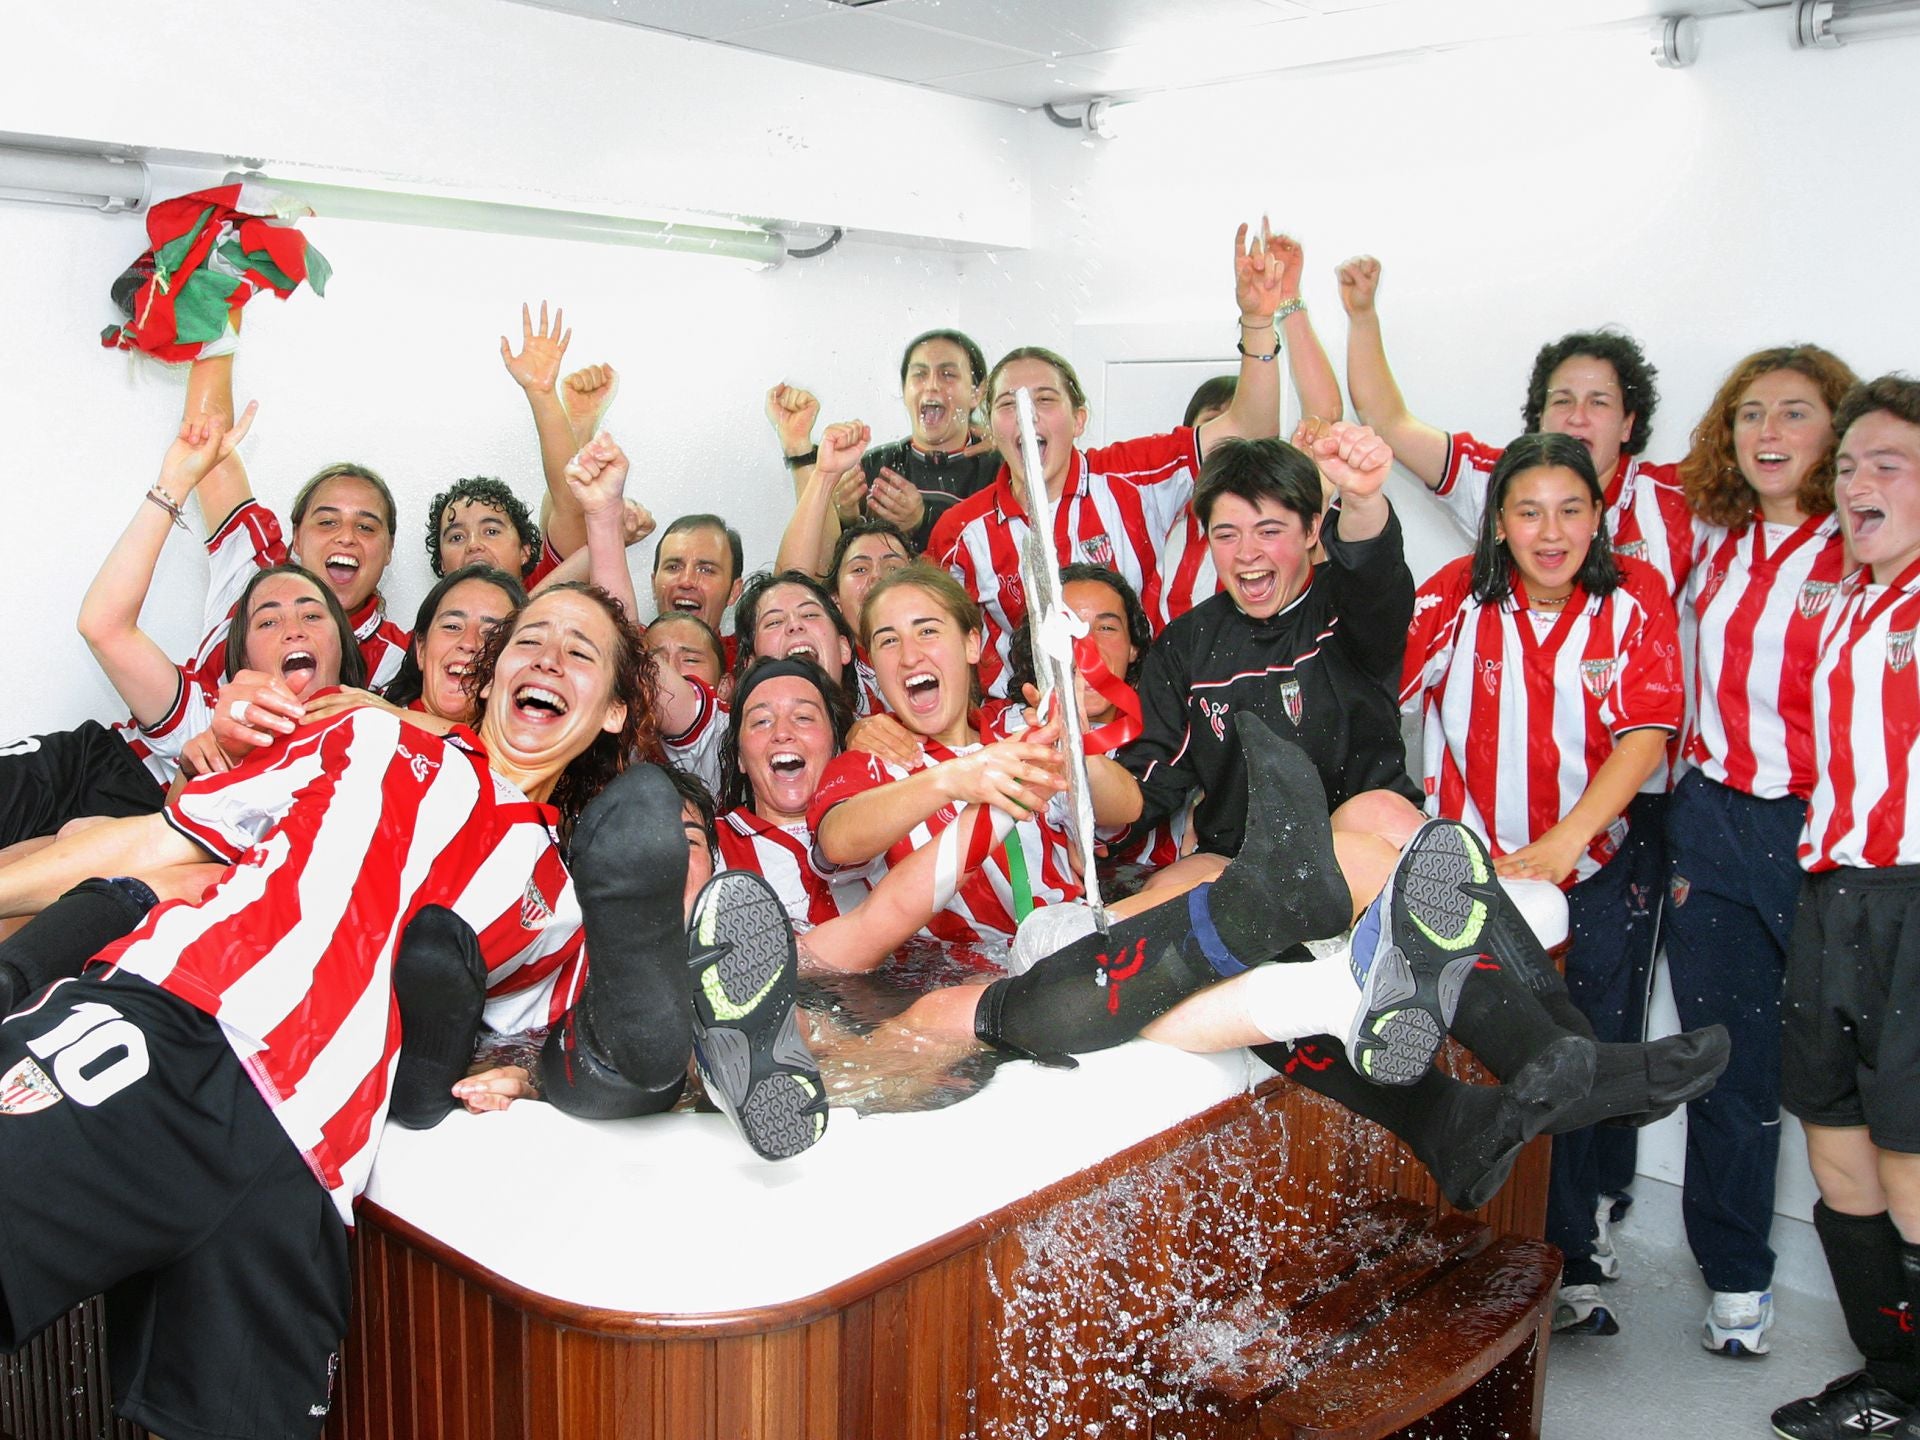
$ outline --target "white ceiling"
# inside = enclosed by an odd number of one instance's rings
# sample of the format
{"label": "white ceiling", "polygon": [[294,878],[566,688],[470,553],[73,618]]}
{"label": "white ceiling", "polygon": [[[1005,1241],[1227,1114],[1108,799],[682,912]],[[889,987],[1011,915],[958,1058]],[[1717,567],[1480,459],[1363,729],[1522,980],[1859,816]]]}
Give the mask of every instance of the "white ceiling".
{"label": "white ceiling", "polygon": [[863,0],[523,0],[550,9],[702,39],[803,62],[923,85],[943,92],[1024,106],[1073,103],[1098,95],[1125,97],[1314,65],[1342,63],[1530,34],[1645,23],[1660,15],[1707,16],[1783,7],[1791,0]]}

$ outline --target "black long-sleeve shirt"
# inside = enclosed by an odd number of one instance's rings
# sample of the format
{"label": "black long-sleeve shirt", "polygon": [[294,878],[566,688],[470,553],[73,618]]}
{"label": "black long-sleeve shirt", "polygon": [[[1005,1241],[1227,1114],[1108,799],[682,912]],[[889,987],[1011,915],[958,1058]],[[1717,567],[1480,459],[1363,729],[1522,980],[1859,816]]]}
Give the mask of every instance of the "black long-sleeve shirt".
{"label": "black long-sleeve shirt", "polygon": [[1407,773],[1396,696],[1414,601],[1414,581],[1404,559],[1400,521],[1392,515],[1380,536],[1346,543],[1338,535],[1338,509],[1331,509],[1322,528],[1328,559],[1314,568],[1308,587],[1276,616],[1249,618],[1224,590],[1173,621],[1148,652],[1139,687],[1144,710],[1144,733],[1117,756],[1141,784],[1146,809],[1134,829],[1154,824],[1178,811],[1195,789],[1205,792],[1194,813],[1199,847],[1232,856],[1242,843],[1247,811],[1247,778],[1234,726],[1238,714],[1257,713],[1277,735],[1303,747],[1320,771],[1330,809],[1367,789],[1390,789],[1419,804],[1419,790]]}

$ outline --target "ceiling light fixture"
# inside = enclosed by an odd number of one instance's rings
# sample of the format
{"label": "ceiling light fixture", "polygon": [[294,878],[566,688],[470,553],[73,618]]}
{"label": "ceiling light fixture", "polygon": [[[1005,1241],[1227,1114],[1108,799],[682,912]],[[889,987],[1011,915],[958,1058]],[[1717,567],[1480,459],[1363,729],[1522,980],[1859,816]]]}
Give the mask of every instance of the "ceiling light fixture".
{"label": "ceiling light fixture", "polygon": [[1666,69],[1682,69],[1690,67],[1698,59],[1700,44],[1698,22],[1692,16],[1668,16],[1657,20],[1651,35],[1653,47],[1652,56],[1655,64]]}
{"label": "ceiling light fixture", "polygon": [[0,198],[95,208],[108,213],[141,212],[151,198],[149,168],[141,161],[0,145]]}
{"label": "ceiling light fixture", "polygon": [[227,183],[254,182],[287,192],[308,202],[319,217],[565,240],[617,244],[671,252],[729,258],[765,268],[779,265],[786,255],[784,238],[769,230],[653,220],[404,191],[391,191],[250,173],[227,175]]}
{"label": "ceiling light fixture", "polygon": [[1042,110],[1053,123],[1063,128],[1084,129],[1103,139],[1112,139],[1118,133],[1115,118],[1116,103],[1110,96],[1092,97],[1087,103],[1081,115],[1077,117],[1066,115],[1049,103],[1043,103]]}
{"label": "ceiling light fixture", "polygon": [[1920,35],[1920,0],[1794,0],[1792,44],[1794,48],[1835,48],[1845,43],[1898,36]]}

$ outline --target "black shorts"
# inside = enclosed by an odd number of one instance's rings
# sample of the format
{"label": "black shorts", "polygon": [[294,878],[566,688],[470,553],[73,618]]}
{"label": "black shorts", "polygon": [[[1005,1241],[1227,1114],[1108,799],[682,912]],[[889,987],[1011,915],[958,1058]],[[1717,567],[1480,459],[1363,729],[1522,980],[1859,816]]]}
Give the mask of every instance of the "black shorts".
{"label": "black shorts", "polygon": [[1874,1145],[1887,1150],[1920,1153],[1920,865],[1871,869],[1849,868],[1810,875],[1805,883],[1788,947],[1783,1000],[1782,1104],[1805,1123],[1831,1127],[1866,1126]]}
{"label": "black shorts", "polygon": [[0,1021],[0,1348],[16,1349],[75,1304],[95,1293],[105,1293],[109,1365],[119,1414],[171,1440],[318,1436],[324,1424],[350,1301],[346,1231],[331,1199],[275,1119],[212,1018],[141,979],[101,971],[54,985],[35,1007]]}
{"label": "black shorts", "polygon": [[120,735],[95,721],[86,721],[74,729],[29,737],[0,746],[0,847],[26,839],[53,835],[69,820],[87,816],[120,817],[155,813],[162,808],[166,793]]}

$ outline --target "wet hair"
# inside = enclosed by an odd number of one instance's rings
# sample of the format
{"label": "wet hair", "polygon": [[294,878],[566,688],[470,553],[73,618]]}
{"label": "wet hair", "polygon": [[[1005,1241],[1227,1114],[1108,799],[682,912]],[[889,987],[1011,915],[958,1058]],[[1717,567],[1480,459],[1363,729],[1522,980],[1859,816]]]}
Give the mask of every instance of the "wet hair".
{"label": "wet hair", "polygon": [[[442,578],[428,593],[416,613],[411,638],[399,668],[383,694],[390,703],[405,708],[424,696],[424,676],[418,658],[423,639],[437,618],[446,596],[457,586],[472,579],[494,585],[507,600],[510,614],[526,604],[527,594],[517,578],[496,568],[479,562],[458,568]],[[468,694],[477,693],[469,687]]]}
{"label": "wet hair", "polygon": [[723,534],[728,543],[732,567],[729,583],[742,577],[744,566],[744,550],[741,535],[721,517],[710,513],[697,513],[678,517],[667,526],[656,545],[652,573],[658,574],[665,540],[673,535],[703,529],[715,530]]}
{"label": "wet hair", "polygon": [[1318,468],[1310,456],[1288,442],[1275,438],[1249,440],[1233,438],[1211,445],[1204,460],[1191,504],[1204,530],[1210,523],[1212,510],[1219,497],[1232,494],[1258,509],[1261,500],[1270,500],[1297,514],[1304,526],[1310,527],[1322,514],[1323,495]]}
{"label": "wet hair", "polygon": [[[1757,510],[1758,495],[1740,471],[1734,443],[1734,423],[1739,404],[1750,386],[1768,374],[1789,370],[1810,380],[1830,413],[1836,412],[1857,379],[1846,364],[1819,346],[1801,344],[1760,350],[1741,360],[1725,378],[1692,434],[1689,452],[1679,463],[1677,474],[1693,512],[1708,523],[1733,528],[1744,524]],[[1821,515],[1833,511],[1833,448],[1805,477],[1794,500],[1806,515]]]}
{"label": "wet hair", "polygon": [[1563,468],[1574,472],[1584,483],[1601,519],[1576,580],[1588,595],[1609,595],[1621,581],[1606,525],[1604,494],[1586,446],[1569,435],[1530,433],[1518,437],[1505,450],[1491,473],[1472,564],[1472,594],[1483,603],[1500,603],[1513,593],[1515,567],[1507,545],[1497,537],[1501,507],[1515,479],[1538,468]]}
{"label": "wet hair", "polygon": [[[1060,570],[1062,587],[1075,582],[1092,582],[1108,586],[1120,596],[1130,644],[1136,653],[1123,679],[1128,685],[1136,685],[1153,639],[1149,618],[1135,589],[1124,577],[1110,568],[1086,563],[1073,563]],[[1031,653],[1030,615],[1011,633],[1010,644],[1008,696],[1021,696],[1025,685],[1035,683],[1036,673]]]}
{"label": "wet hair", "polygon": [[[963,632],[976,632],[986,637],[981,607],[948,571],[923,559],[918,560],[881,578],[869,592],[863,609],[859,631],[863,646],[871,650],[871,618],[877,600],[892,589],[911,586],[927,592]],[[969,693],[971,702],[978,706],[982,697],[977,665],[969,667]]]}
{"label": "wet hair", "polygon": [[948,571],[920,558],[881,578],[869,592],[861,618],[859,634],[863,646],[870,649],[871,629],[870,618],[876,601],[893,588],[912,586],[931,594],[946,613],[965,631],[985,633],[982,612],[978,604]]}
{"label": "wet hair", "polygon": [[397,507],[390,488],[380,476],[369,468],[350,462],[342,462],[325,467],[308,480],[295,495],[290,514],[292,527],[296,529],[302,524],[316,492],[326,482],[339,478],[353,478],[365,482],[376,490],[383,504],[388,535],[391,540],[397,527]]}
{"label": "wet hair", "polygon": [[625,721],[616,733],[598,732],[585,750],[571,761],[559,778],[548,801],[560,812],[562,839],[570,839],[573,824],[590,801],[617,775],[637,761],[659,761],[662,757],[658,728],[658,695],[654,660],[645,647],[643,633],[627,615],[624,606],[605,590],[588,582],[568,582],[550,586],[524,604],[496,628],[474,664],[473,691],[477,696],[491,685],[500,659],[531,605],[558,593],[580,593],[599,606],[610,619],[616,638],[611,699],[625,706]]}
{"label": "wet hair", "polygon": [[736,683],[737,702],[730,707],[728,733],[721,757],[721,801],[727,810],[751,806],[755,802],[750,784],[739,761],[740,742],[747,706],[745,701],[760,683],[783,674],[798,674],[812,683],[820,695],[833,731],[835,755],[844,750],[854,717],[843,690],[816,664],[802,657],[789,660],[758,657],[745,669]]}
{"label": "wet hair", "polygon": [[1843,437],[1852,425],[1868,414],[1883,411],[1908,424],[1920,427],[1920,381],[1900,373],[1889,373],[1870,381],[1857,384],[1851,389],[1836,410],[1834,421],[1836,435]]}
{"label": "wet hair", "polygon": [[903,555],[910,560],[915,557],[916,551],[911,539],[895,523],[875,517],[866,517],[842,528],[834,546],[826,573],[825,584],[831,594],[837,594],[841,571],[848,553],[857,541],[870,535],[885,535],[899,542]]}
{"label": "wet hair", "polygon": [[850,657],[842,669],[841,686],[849,705],[857,704],[860,685],[857,667],[850,656],[855,646],[855,634],[831,595],[818,579],[802,571],[791,569],[777,574],[759,573],[747,582],[734,608],[735,630],[737,638],[735,667],[736,692],[747,671],[759,657],[757,650],[757,611],[771,589],[779,585],[795,585],[805,590],[821,604],[836,632],[848,645]]}
{"label": "wet hair", "polygon": [[1053,350],[1038,346],[1023,346],[1010,351],[995,364],[987,379],[984,403],[990,408],[994,402],[999,379],[1008,366],[1021,360],[1035,360],[1045,363],[1057,371],[1067,391],[1072,408],[1076,410],[1085,410],[1087,406],[1086,394],[1079,378],[1070,363]]}
{"label": "wet hair", "polygon": [[367,684],[366,665],[353,627],[337,597],[320,576],[297,564],[288,562],[259,569],[246,583],[231,613],[225,650],[224,678],[230,680],[242,669],[249,666],[247,648],[253,596],[258,587],[274,576],[295,575],[311,583],[317,590],[338,633],[340,645],[339,677],[336,684],[358,688]]}
{"label": "wet hair", "polygon": [[527,506],[504,482],[492,477],[469,477],[456,480],[450,487],[432,499],[427,517],[426,546],[432,571],[437,577],[443,574],[440,540],[442,519],[448,506],[463,500],[490,507],[501,512],[514,527],[521,545],[528,549],[528,558],[521,568],[522,578],[531,573],[539,559],[542,537],[540,528]]}
{"label": "wet hair", "polygon": [[716,800],[703,779],[692,772],[670,763],[663,763],[658,766],[664,772],[685,805],[692,805],[697,813],[713,859],[715,872],[724,868],[720,860]]}
{"label": "wet hair", "polygon": [[725,676],[726,664],[724,642],[720,635],[699,615],[686,612],[669,612],[656,618],[647,628],[646,632],[650,635],[653,630],[663,625],[686,624],[696,628],[700,639],[714,657],[717,676]]}
{"label": "wet hair", "polygon": [[1634,339],[1621,330],[1605,329],[1568,334],[1541,347],[1535,358],[1522,417],[1524,429],[1531,434],[1539,431],[1551,375],[1566,361],[1580,355],[1611,364],[1621,390],[1623,412],[1634,417],[1631,432],[1621,447],[1621,454],[1633,457],[1643,452],[1650,438],[1652,417],[1658,405],[1657,372]]}
{"label": "wet hair", "polygon": [[977,387],[982,383],[987,371],[984,353],[976,342],[963,332],[949,328],[938,328],[921,333],[912,339],[903,350],[900,365],[900,380],[904,388],[914,352],[923,345],[932,342],[948,342],[961,349],[967,357],[970,371],[970,384]]}
{"label": "wet hair", "polygon": [[1196,389],[1187,405],[1181,424],[1185,427],[1192,428],[1202,410],[1230,405],[1237,391],[1237,375],[1222,375],[1207,379]]}

